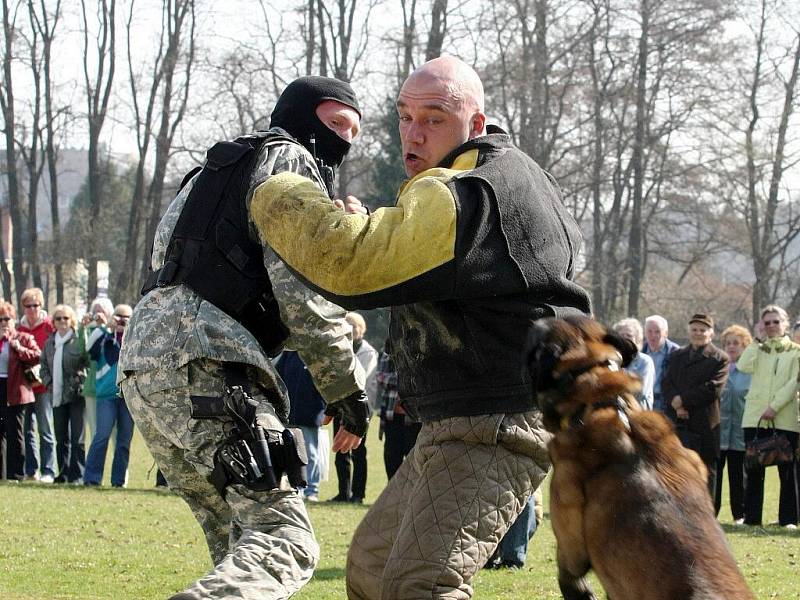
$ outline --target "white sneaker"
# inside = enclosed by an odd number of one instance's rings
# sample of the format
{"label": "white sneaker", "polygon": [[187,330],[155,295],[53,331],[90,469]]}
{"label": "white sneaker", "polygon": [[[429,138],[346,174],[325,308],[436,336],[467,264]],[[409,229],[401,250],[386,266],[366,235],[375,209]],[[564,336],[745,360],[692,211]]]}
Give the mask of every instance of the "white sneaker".
{"label": "white sneaker", "polygon": [[53,475],[45,474],[40,477],[39,482],[42,483],[50,484],[54,483],[54,479]]}
{"label": "white sneaker", "polygon": [[743,525],[744,523],[744,519],[742,518],[740,518],[733,521],[733,525],[738,526]]}
{"label": "white sneaker", "polygon": [[796,524],[791,523],[784,526],[785,529],[794,530],[795,530],[798,528]]}
{"label": "white sneaker", "polygon": [[313,503],[318,503],[320,500],[318,495],[314,494],[310,495],[307,495],[304,497],[305,501]]}

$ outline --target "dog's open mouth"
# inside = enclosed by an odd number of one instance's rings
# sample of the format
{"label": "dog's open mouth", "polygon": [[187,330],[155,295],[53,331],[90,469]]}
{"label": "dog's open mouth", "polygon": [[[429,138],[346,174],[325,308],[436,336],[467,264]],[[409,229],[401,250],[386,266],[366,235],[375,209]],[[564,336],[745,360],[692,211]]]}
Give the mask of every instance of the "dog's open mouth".
{"label": "dog's open mouth", "polygon": [[553,319],[537,325],[537,336],[532,349],[531,371],[537,383],[537,398],[544,415],[545,426],[553,432],[581,424],[591,411],[603,408],[615,408],[620,414],[620,421],[627,426],[626,410],[636,408],[635,403],[629,402],[629,396],[640,389],[640,380],[619,369],[635,355],[636,348],[629,347],[627,340],[617,338],[596,322],[583,318],[560,320]]}

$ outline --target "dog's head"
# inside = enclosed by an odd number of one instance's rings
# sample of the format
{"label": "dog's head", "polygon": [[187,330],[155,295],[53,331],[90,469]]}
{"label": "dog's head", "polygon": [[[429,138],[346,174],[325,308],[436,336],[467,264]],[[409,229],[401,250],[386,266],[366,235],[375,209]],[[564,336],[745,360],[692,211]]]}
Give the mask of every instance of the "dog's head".
{"label": "dog's head", "polygon": [[588,317],[572,316],[563,319],[550,318],[535,322],[529,338],[529,366],[537,394],[539,405],[543,412],[546,426],[550,431],[557,431],[565,417],[577,414],[584,406],[603,402],[638,391],[641,386],[639,380],[617,369],[627,366],[637,353],[636,345]]}

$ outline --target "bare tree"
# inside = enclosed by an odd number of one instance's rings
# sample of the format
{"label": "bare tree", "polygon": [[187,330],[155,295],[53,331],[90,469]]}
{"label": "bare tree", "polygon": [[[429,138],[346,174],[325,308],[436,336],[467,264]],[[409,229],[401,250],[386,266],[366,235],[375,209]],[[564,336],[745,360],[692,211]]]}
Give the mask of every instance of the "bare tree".
{"label": "bare tree", "polygon": [[[800,214],[789,214],[788,222],[779,224],[779,212],[781,200],[781,184],[785,169],[787,137],[789,130],[789,123],[798,94],[798,73],[800,62],[800,31],[794,30],[793,49],[786,52],[789,64],[788,77],[780,82],[783,92],[783,100],[773,138],[773,146],[766,159],[759,156],[756,139],[757,132],[762,120],[761,112],[764,107],[760,103],[768,78],[780,78],[780,71],[776,67],[769,74],[766,54],[768,46],[776,42],[767,39],[766,30],[774,4],[769,0],[761,0],[755,39],[755,56],[748,99],[750,117],[745,132],[745,154],[747,178],[747,205],[746,222],[749,230],[754,276],[752,316],[755,323],[762,307],[776,296],[781,270],[776,262],[786,255],[787,247],[800,235]],[[793,294],[790,307],[794,312],[800,308],[800,290]],[[766,194],[762,194],[761,188],[766,178]]]}
{"label": "bare tree", "polygon": [[[316,47],[320,50],[319,65],[320,74],[324,76],[328,75],[349,82],[362,62],[369,46],[370,36],[370,18],[373,10],[381,0],[367,0],[363,2],[356,0],[336,0],[332,2],[317,1],[317,19],[319,39]],[[342,192],[350,188],[354,175],[352,167],[356,160],[350,160],[342,164],[338,172],[338,190]],[[333,10],[329,8],[328,4],[333,4]],[[358,22],[354,19],[358,12]]]}
{"label": "bare tree", "polygon": [[491,62],[485,66],[488,94],[496,111],[502,115],[515,142],[545,169],[552,169],[571,149],[571,126],[566,123],[570,98],[574,96],[580,47],[591,23],[591,17],[581,8],[570,8],[575,14],[568,14],[547,0],[507,0],[495,3],[485,17],[491,21],[485,24],[493,38],[493,50],[489,52]]}
{"label": "bare tree", "polygon": [[25,177],[27,184],[27,204],[24,242],[19,250],[22,255],[24,270],[21,276],[27,285],[31,281],[37,287],[43,287],[39,261],[38,218],[37,202],[41,178],[46,160],[45,152],[44,131],[46,124],[42,124],[43,94],[45,85],[42,53],[44,44],[39,30],[36,25],[32,2],[28,2],[28,11],[31,28],[26,37],[27,49],[25,59],[29,64],[33,93],[28,95],[27,105],[30,111],[30,119],[27,127],[20,127],[16,142],[25,168]]}
{"label": "bare tree", "polygon": [[447,30],[447,12],[448,0],[433,0],[431,8],[431,21],[425,55],[425,60],[429,61],[441,55],[443,45]]}
{"label": "bare tree", "polygon": [[[186,112],[195,59],[195,0],[162,0],[162,27],[151,70],[146,79],[146,94],[141,98],[140,79],[134,71],[131,46],[135,33],[132,26],[136,7],[132,1],[126,25],[128,50],[129,80],[133,104],[138,153],[133,195],[129,216],[129,234],[126,244],[125,263],[118,276],[116,292],[124,298],[134,298],[149,265],[149,254],[146,250],[151,246],[161,213],[167,167],[172,151],[176,132]],[[149,180],[146,176],[146,164],[150,156],[151,142],[155,152],[153,172]]]}
{"label": "bare tree", "polygon": [[[14,93],[14,82],[12,76],[12,63],[15,57],[13,44],[16,33],[16,11],[12,12],[7,0],[2,0],[3,20],[3,86],[0,86],[0,109],[2,109],[4,120],[5,166],[8,190],[8,203],[12,229],[12,260],[15,291],[21,292],[25,285],[22,255],[17,251],[22,245],[22,224],[20,188],[15,138],[16,124]],[[12,298],[11,276],[4,256],[0,256],[5,297]]]}
{"label": "bare tree", "polygon": [[34,1],[29,0],[28,7],[33,28],[38,32],[41,38],[42,50],[41,56],[44,110],[45,114],[44,133],[44,152],[46,157],[52,229],[52,259],[54,266],[56,293],[56,302],[61,303],[64,298],[64,284],[61,242],[61,228],[58,201],[59,190],[58,183],[58,147],[56,139],[57,121],[59,114],[64,113],[66,109],[54,107],[54,85],[52,69],[52,45],[61,15],[61,0],[57,0],[49,10],[44,0],[40,0],[38,10]]}
{"label": "bare tree", "polygon": [[[87,110],[86,116],[88,127],[88,174],[87,179],[90,204],[89,242],[86,250],[88,262],[88,302],[97,295],[97,271],[98,251],[95,234],[95,224],[99,222],[101,201],[100,137],[108,111],[116,63],[116,0],[98,0],[95,15],[98,29],[94,35],[90,29],[86,0],[81,0],[81,8],[83,43],[83,68]],[[90,52],[90,41],[94,41],[95,45]],[[91,64],[92,58],[96,61],[96,65]]]}
{"label": "bare tree", "polygon": [[[165,75],[161,98],[160,124],[155,136],[155,164],[153,176],[148,192],[148,203],[150,210],[146,232],[146,248],[151,247],[160,217],[164,193],[164,185],[167,167],[176,131],[185,114],[189,96],[192,70],[194,65],[195,51],[195,0],[164,0],[167,43],[164,66]],[[141,280],[145,276],[150,262],[145,256],[141,271]],[[182,73],[178,73],[178,66],[182,67]]]}

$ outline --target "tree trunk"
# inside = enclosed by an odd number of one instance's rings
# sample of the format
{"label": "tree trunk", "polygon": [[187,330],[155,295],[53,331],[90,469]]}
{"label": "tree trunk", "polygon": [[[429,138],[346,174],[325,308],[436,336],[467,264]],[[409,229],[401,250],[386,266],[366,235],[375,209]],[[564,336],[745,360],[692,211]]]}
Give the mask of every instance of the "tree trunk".
{"label": "tree trunk", "polygon": [[650,0],[640,0],[641,30],[638,49],[636,103],[636,120],[633,150],[633,192],[628,254],[629,286],[627,314],[637,315],[639,311],[639,300],[643,267],[642,262],[642,215],[644,168],[644,157],[646,109],[645,97],[647,90],[647,67],[649,47],[649,34]]}
{"label": "tree trunk", "polygon": [[599,21],[599,15],[596,11],[589,41],[589,66],[591,75],[593,92],[593,133],[594,137],[593,148],[591,191],[593,212],[592,217],[592,254],[591,258],[592,272],[592,295],[594,316],[602,321],[607,319],[606,309],[604,299],[604,272],[605,262],[603,256],[603,211],[601,190],[602,172],[604,163],[603,148],[603,139],[604,131],[602,114],[603,98],[600,85],[595,46],[597,40]]}
{"label": "tree trunk", "polygon": [[7,0],[2,0],[3,14],[4,51],[3,58],[3,79],[5,92],[0,91],[0,106],[4,115],[6,162],[6,173],[8,184],[8,203],[12,229],[12,260],[15,291],[18,296],[27,287],[22,256],[24,245],[23,239],[24,227],[21,211],[21,201],[16,147],[14,137],[16,128],[14,104],[13,84],[11,67],[13,55],[12,41],[14,33],[14,24],[10,19],[9,8]]}
{"label": "tree trunk", "polygon": [[752,315],[753,323],[758,321],[760,308],[764,305],[769,285],[768,270],[768,265],[761,253],[761,221],[756,188],[757,178],[755,163],[754,134],[760,116],[757,99],[761,77],[761,70],[766,20],[766,2],[762,2],[761,7],[760,24],[756,42],[756,59],[749,98],[749,104],[751,113],[749,122],[745,134],[746,167],[748,184],[747,203],[748,208],[750,241],[755,279],[752,292]]}
{"label": "tree trunk", "polygon": [[[54,34],[60,15],[60,0],[56,2],[51,24],[44,0],[40,0],[41,11],[36,25],[42,37],[43,50],[42,57],[42,63],[44,74],[44,87],[45,133],[44,148],[47,167],[52,232],[52,259],[55,275],[56,301],[59,305],[64,302],[64,289],[60,216],[58,206],[58,157],[55,140],[55,118],[53,105],[52,78],[51,68],[52,62],[52,45]],[[30,6],[33,12],[33,2]]]}
{"label": "tree trunk", "polygon": [[[177,0],[168,23],[167,48],[162,66],[163,78],[160,112],[161,119],[155,139],[155,161],[154,170],[147,196],[147,205],[150,209],[145,230],[145,237],[147,248],[151,248],[160,219],[166,173],[176,128],[183,119],[188,100],[194,56],[195,25],[194,0]],[[174,83],[182,46],[182,36],[185,32],[185,20],[188,15],[190,19],[188,36],[189,46],[186,57],[185,73],[176,106]],[[132,291],[137,291],[148,272],[150,264],[149,254],[145,251],[137,277],[132,277],[136,271],[132,270],[130,275],[135,284]]]}
{"label": "tree trunk", "polygon": [[447,0],[434,0],[431,11],[431,25],[429,33],[425,56],[425,60],[428,61],[438,57],[441,55],[443,44],[447,29]]}
{"label": "tree trunk", "polygon": [[89,232],[86,253],[88,273],[87,305],[98,295],[97,271],[98,253],[96,227],[99,221],[102,185],[99,160],[100,144],[99,140],[108,108],[115,67],[115,50],[116,34],[115,17],[116,0],[102,0],[98,11],[100,19],[97,37],[97,63],[94,79],[90,75],[89,38],[90,34],[86,12],[86,0],[81,0],[83,24],[83,40],[84,44],[83,61],[84,80],[87,104],[87,118],[89,132],[87,190],[89,198],[90,212]]}

